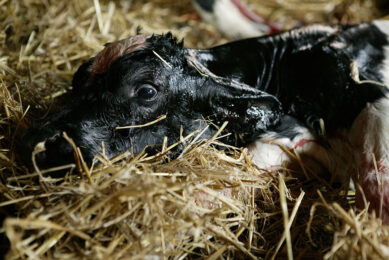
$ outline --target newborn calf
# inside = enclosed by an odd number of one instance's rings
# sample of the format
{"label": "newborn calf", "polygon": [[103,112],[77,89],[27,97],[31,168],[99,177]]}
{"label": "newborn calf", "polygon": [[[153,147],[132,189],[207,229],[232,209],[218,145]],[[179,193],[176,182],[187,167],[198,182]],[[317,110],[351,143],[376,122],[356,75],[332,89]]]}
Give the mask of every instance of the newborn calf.
{"label": "newborn calf", "polygon": [[[66,106],[43,123],[31,129],[24,137],[27,151],[31,151],[38,142],[45,141],[46,151],[37,155],[38,165],[48,167],[73,161],[73,150],[61,134],[66,132],[81,150],[86,161],[91,162],[94,155],[100,152],[104,141],[105,153],[109,158],[123,151],[141,152],[144,148],[148,152],[160,151],[165,135],[169,145],[179,140],[182,126],[184,136],[203,126],[205,119],[212,120],[217,126],[228,120],[225,132],[232,134],[222,140],[230,144],[248,144],[254,161],[261,167],[270,168],[277,167],[290,158],[278,145],[312,156],[330,171],[339,176],[347,176],[355,149],[358,158],[356,167],[360,169],[362,187],[370,201],[376,201],[382,192],[372,176],[374,163],[371,152],[375,152],[382,173],[386,175],[387,157],[386,152],[389,148],[388,127],[385,116],[388,110],[387,90],[381,82],[389,85],[386,50],[388,43],[387,35],[389,26],[388,22],[375,22],[352,26],[337,26],[313,25],[270,36],[241,40],[206,50],[186,49],[170,35],[139,35],[109,44],[99,54],[82,65],[73,78],[73,93]],[[142,125],[155,120],[163,115],[167,118],[145,127],[118,129],[123,126]],[[211,124],[203,134],[204,138],[212,136],[218,129]],[[389,194],[381,204],[385,215],[389,213]],[[349,151],[339,159],[333,151]]]}
{"label": "newborn calf", "polygon": [[[71,147],[62,136],[63,131],[67,133],[81,149],[83,155],[87,162],[91,162],[95,154],[100,152],[104,141],[106,156],[111,157],[121,152],[132,151],[135,155],[145,149],[150,153],[160,150],[164,137],[168,137],[168,145],[180,141],[180,128],[184,129],[182,135],[186,136],[204,125],[204,119],[211,119],[220,125],[225,121],[231,122],[229,130],[239,132],[243,138],[254,140],[256,136],[279,124],[282,106],[274,96],[236,81],[207,74],[194,64],[193,50],[184,49],[171,34],[153,36],[139,35],[110,44],[94,58],[82,65],[76,73],[73,80],[73,92],[66,105],[61,111],[47,119],[45,123],[30,130],[24,138],[31,150],[38,142],[45,141],[46,152],[40,154],[38,164],[48,166],[73,161],[73,152]],[[147,127],[123,129],[117,127],[141,125],[157,119],[163,115],[167,118]],[[203,133],[204,138],[210,137],[216,133],[216,127],[211,127]],[[232,136],[225,139],[228,143],[233,143]]]}

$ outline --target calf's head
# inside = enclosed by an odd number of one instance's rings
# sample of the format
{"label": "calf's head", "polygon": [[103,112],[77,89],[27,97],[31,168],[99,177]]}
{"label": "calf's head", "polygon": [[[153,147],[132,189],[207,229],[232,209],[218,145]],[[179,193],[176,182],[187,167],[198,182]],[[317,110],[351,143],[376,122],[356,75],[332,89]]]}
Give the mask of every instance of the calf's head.
{"label": "calf's head", "polygon": [[[214,75],[195,59],[196,50],[183,48],[183,44],[170,34],[149,36],[139,35],[107,45],[99,54],[82,65],[75,74],[73,80],[73,91],[64,108],[60,111],[50,116],[46,121],[31,128],[23,137],[24,148],[30,158],[33,147],[40,142],[44,142],[46,151],[37,155],[38,166],[45,167],[67,163],[73,161],[73,149],[63,137],[63,131],[72,138],[81,151],[85,160],[90,163],[94,155],[101,152],[103,142],[106,156],[111,157],[121,152],[130,151],[136,154],[145,149],[149,152],[154,152],[160,148],[166,135],[169,145],[179,140],[181,127],[185,135],[205,126],[203,119],[213,120],[216,125],[220,125],[225,121],[229,121],[226,131],[238,133],[241,138],[251,141],[268,129],[278,124],[281,111],[280,104],[275,97],[240,83]],[[155,120],[165,115],[165,119],[144,127],[121,129],[116,127],[142,125]],[[218,130],[211,126],[204,133],[203,137],[210,137]],[[235,134],[225,139],[226,142],[233,142]]]}

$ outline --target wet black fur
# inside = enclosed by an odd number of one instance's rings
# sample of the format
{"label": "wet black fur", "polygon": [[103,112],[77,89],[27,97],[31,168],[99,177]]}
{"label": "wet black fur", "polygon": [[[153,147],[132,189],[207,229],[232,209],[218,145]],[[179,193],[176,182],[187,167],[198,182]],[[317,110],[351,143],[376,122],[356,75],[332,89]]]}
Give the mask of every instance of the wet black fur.
{"label": "wet black fur", "polygon": [[[66,107],[29,131],[24,137],[25,149],[28,155],[37,142],[46,140],[46,152],[39,154],[38,163],[45,167],[73,161],[73,152],[69,144],[61,137],[63,132],[67,133],[81,149],[85,160],[90,163],[94,155],[100,152],[103,141],[108,158],[125,151],[140,152],[144,149],[150,153],[160,149],[165,135],[170,145],[179,140],[181,125],[185,135],[205,126],[203,119],[212,119],[219,126],[225,121],[230,122],[225,132],[234,133],[223,140],[234,145],[238,141],[250,142],[261,138],[261,134],[271,131],[290,138],[296,135],[292,128],[298,124],[313,129],[320,138],[321,132],[317,122],[322,118],[329,134],[350,126],[357,115],[367,104],[385,95],[385,88],[375,84],[358,84],[351,79],[350,63],[353,59],[359,61],[361,79],[382,80],[378,72],[383,60],[383,47],[388,44],[385,36],[371,24],[352,27],[337,27],[339,31],[333,35],[326,30],[298,29],[276,35],[242,40],[206,50],[197,50],[197,58],[214,73],[224,78],[222,83],[202,74],[187,62],[188,51],[170,35],[156,35],[147,40],[148,47],[124,56],[114,62],[106,72],[95,76],[90,85],[88,68],[93,62],[93,58],[82,65],[76,73],[73,80],[74,89]],[[151,84],[159,92],[151,102],[133,95],[141,84]],[[116,130],[117,126],[138,125],[152,121],[166,113],[167,118],[151,126],[124,130]],[[218,129],[212,126],[203,134],[204,138],[212,136]],[[332,42],[345,42],[345,48],[333,47]],[[242,88],[228,86],[234,81],[240,82]],[[157,53],[170,64],[171,68],[152,52]],[[369,57],[362,62],[361,55]]]}
{"label": "wet black fur", "polygon": [[[73,152],[67,141],[61,135],[65,131],[80,148],[85,159],[90,163],[94,155],[100,152],[104,141],[106,156],[111,157],[121,152],[130,151],[136,154],[145,149],[150,153],[160,150],[164,136],[168,137],[168,145],[179,141],[181,126],[184,131],[183,136],[205,127],[204,119],[213,119],[220,125],[225,121],[230,121],[229,131],[238,130],[246,139],[254,139],[273,124],[277,124],[280,110],[280,106],[276,98],[263,96],[259,91],[239,91],[217,83],[210,78],[201,74],[186,61],[187,51],[170,34],[160,36],[153,36],[148,41],[148,47],[124,56],[115,61],[105,73],[95,76],[92,83],[88,82],[90,75],[87,69],[92,64],[93,59],[82,65],[76,73],[73,80],[73,93],[64,109],[47,119],[45,123],[32,128],[24,137],[24,142],[28,152],[40,141],[46,140],[46,152],[38,154],[38,166],[47,167],[73,161]],[[151,101],[144,100],[133,95],[136,89],[143,84],[150,84],[158,90],[156,97]],[[151,126],[140,128],[117,130],[117,126],[140,125],[154,120],[163,115],[167,115],[166,119]],[[211,126],[201,137],[208,138],[216,133],[217,127]],[[152,52],[154,51],[170,64],[171,68]],[[233,143],[234,136],[225,137],[226,142]],[[179,147],[176,152],[183,148]]]}
{"label": "wet black fur", "polygon": [[[324,120],[327,132],[331,134],[340,129],[350,127],[355,118],[365,106],[367,102],[372,102],[385,95],[386,89],[376,84],[357,84],[351,77],[350,65],[353,60],[358,61],[360,80],[367,80],[382,81],[381,69],[384,57],[384,47],[388,45],[387,36],[381,32],[373,24],[362,24],[354,26],[331,26],[337,30],[334,34],[325,29],[312,29],[316,25],[293,30],[276,35],[249,39],[231,43],[198,52],[198,58],[217,74],[229,78],[233,78],[276,96],[282,104],[284,113],[293,116],[321,135],[318,123],[320,117]],[[338,48],[333,43],[343,43],[345,48]]]}

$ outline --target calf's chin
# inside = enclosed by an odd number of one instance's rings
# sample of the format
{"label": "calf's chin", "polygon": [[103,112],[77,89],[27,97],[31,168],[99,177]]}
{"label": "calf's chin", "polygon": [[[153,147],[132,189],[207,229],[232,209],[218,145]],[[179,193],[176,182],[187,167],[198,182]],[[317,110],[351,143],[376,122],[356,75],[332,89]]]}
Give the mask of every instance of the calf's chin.
{"label": "calf's chin", "polygon": [[[98,114],[96,118],[81,119],[77,122],[70,123],[66,121],[68,115],[60,112],[63,116],[53,115],[51,121],[50,119],[43,124],[34,126],[27,131],[22,138],[19,146],[23,159],[31,168],[33,160],[38,168],[44,169],[69,164],[75,162],[75,153],[74,148],[71,144],[73,141],[81,154],[83,159],[89,167],[91,165],[95,156],[102,156],[102,152],[106,157],[111,158],[121,153],[128,151],[135,155],[141,152],[144,152],[150,155],[161,151],[165,136],[167,137],[167,147],[179,141],[184,137],[194,132],[198,133],[201,132],[201,138],[207,139],[213,136],[217,132],[217,128],[207,123],[203,118],[201,114],[192,113],[190,118],[180,115],[171,115],[163,120],[152,125],[137,128],[123,129],[116,129],[116,126],[125,126],[125,125],[103,120],[104,116]],[[170,150],[169,157],[174,158],[181,153],[185,145],[185,142],[176,146]],[[232,136],[226,136],[223,141],[231,142]]]}

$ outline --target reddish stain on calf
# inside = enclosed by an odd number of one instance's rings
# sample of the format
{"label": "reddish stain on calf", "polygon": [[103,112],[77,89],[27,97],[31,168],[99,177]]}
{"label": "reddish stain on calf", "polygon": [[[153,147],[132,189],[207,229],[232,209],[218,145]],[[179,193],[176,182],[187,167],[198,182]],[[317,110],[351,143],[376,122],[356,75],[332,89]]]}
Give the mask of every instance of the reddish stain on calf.
{"label": "reddish stain on calf", "polygon": [[300,140],[299,140],[291,150],[296,150],[298,148],[303,147],[305,144],[315,142],[317,141],[313,139],[302,139]]}
{"label": "reddish stain on calf", "polygon": [[88,70],[91,74],[88,81],[89,85],[92,83],[95,75],[104,73],[111,65],[114,62],[119,58],[125,55],[133,52],[142,48],[148,47],[147,46],[146,40],[152,36],[150,35],[137,35],[132,37],[115,42],[110,44],[103,49],[96,57],[93,63]]}

